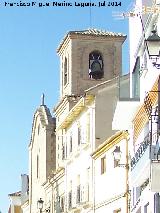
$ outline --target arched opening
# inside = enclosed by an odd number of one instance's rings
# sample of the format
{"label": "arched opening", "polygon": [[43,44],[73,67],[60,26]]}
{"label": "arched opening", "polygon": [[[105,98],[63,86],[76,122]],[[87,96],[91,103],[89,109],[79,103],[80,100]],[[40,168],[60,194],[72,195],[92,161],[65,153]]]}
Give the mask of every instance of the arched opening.
{"label": "arched opening", "polygon": [[68,76],[67,63],[67,58],[65,56],[64,67],[64,85],[66,85],[67,84]]}
{"label": "arched opening", "polygon": [[103,67],[103,61],[101,53],[97,51],[94,51],[90,53],[89,56],[89,77],[95,79],[99,79],[103,78],[104,74]]}

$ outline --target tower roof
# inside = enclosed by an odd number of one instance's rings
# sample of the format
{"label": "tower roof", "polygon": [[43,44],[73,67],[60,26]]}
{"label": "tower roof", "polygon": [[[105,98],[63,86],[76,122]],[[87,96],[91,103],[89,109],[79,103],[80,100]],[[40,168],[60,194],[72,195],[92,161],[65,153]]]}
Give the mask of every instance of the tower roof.
{"label": "tower roof", "polygon": [[126,38],[126,35],[121,33],[117,33],[103,30],[95,29],[85,29],[87,30],[73,31],[69,31],[65,36],[60,44],[57,49],[57,51],[58,53],[64,43],[67,39],[67,38],[72,36],[91,37],[104,37],[102,38],[108,37],[112,37],[117,38],[115,37],[119,38],[117,37],[121,38],[120,37]]}

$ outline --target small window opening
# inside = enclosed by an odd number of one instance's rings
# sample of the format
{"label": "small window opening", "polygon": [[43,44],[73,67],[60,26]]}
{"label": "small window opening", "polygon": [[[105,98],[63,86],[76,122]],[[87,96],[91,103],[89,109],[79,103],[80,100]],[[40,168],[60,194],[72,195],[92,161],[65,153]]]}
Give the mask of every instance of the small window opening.
{"label": "small window opening", "polygon": [[106,156],[105,156],[101,158],[101,174],[104,174],[106,171]]}
{"label": "small window opening", "polygon": [[67,58],[65,56],[64,67],[64,85],[66,85],[68,79],[68,75],[67,64]]}
{"label": "small window opening", "polygon": [[70,154],[72,151],[72,144],[73,146],[72,142],[73,144],[72,139],[72,132],[70,135]]}

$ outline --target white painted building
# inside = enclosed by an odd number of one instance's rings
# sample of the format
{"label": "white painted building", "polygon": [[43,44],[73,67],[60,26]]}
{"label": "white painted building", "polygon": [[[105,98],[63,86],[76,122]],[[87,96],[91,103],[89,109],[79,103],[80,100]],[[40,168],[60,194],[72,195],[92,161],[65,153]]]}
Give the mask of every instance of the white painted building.
{"label": "white painted building", "polygon": [[[28,200],[23,198],[26,202],[23,203],[22,208],[25,213],[33,213],[44,212],[57,213],[64,212],[73,213],[102,212],[104,211],[117,213],[127,208],[126,205],[128,198],[126,194],[126,188],[127,174],[124,168],[116,168],[111,171],[116,175],[114,181],[117,185],[116,189],[111,187],[106,195],[107,188],[113,184],[106,185],[104,179],[111,181],[111,177],[108,173],[104,176],[101,187],[101,194],[98,188],[101,180],[98,176],[98,169],[99,163],[94,166],[94,161],[91,156],[95,150],[97,150],[101,144],[118,131],[112,130],[112,121],[119,91],[119,77],[122,73],[122,45],[126,38],[124,34],[103,31],[94,29],[80,31],[71,31],[67,34],[58,47],[58,53],[60,57],[60,99],[55,109],[56,123],[49,110],[44,103],[44,95],[41,104],[37,109],[34,115],[33,120],[31,136],[31,140],[29,146],[29,195]],[[115,200],[114,204],[115,208],[111,204],[101,208],[97,207],[103,200],[103,195],[105,200],[110,200],[118,196],[122,196],[120,202]],[[124,87],[123,92],[128,96],[130,91],[125,89],[128,84],[128,74],[120,79]],[[123,180],[119,182],[115,180],[121,172]],[[122,139],[120,147],[123,149],[124,145]],[[107,167],[107,171],[111,170],[113,163],[111,167]],[[112,148],[107,154],[111,155]],[[38,204],[41,204],[41,208],[39,208]],[[96,170],[93,169],[96,165]]]}
{"label": "white painted building", "polygon": [[47,184],[49,175],[51,175],[55,168],[55,159],[56,155],[55,150],[56,150],[55,133],[55,120],[51,115],[50,111],[44,103],[44,96],[43,96],[41,105],[37,109],[34,115],[33,120],[32,127],[31,138],[29,146],[29,213],[39,213],[40,211],[38,203],[44,204],[43,205],[42,211],[46,211],[49,209],[53,209],[53,204],[52,199],[53,201],[52,193],[50,193],[50,190],[46,190],[45,185]]}
{"label": "white painted building", "polygon": [[[59,193],[64,195],[64,211],[71,212],[94,212],[93,206],[95,193],[94,188],[94,182],[93,165],[93,161],[91,157],[91,153],[100,145],[100,137],[95,137],[99,135],[99,136],[103,137],[112,136],[113,132],[111,128],[111,123],[113,115],[114,109],[114,105],[116,100],[117,88],[118,83],[117,78],[115,78],[91,89],[86,93],[85,97],[81,97],[77,103],[70,111],[59,127],[57,125],[57,131],[61,131],[65,127],[65,134],[63,134],[63,146],[62,148],[63,160],[60,165],[63,166],[65,172],[63,177],[64,185],[63,193],[59,189]],[[104,127],[101,126],[104,122]],[[108,102],[103,100],[110,100]],[[105,132],[103,132],[103,127],[105,130]],[[99,124],[99,126],[96,130],[96,128]],[[99,129],[102,128],[102,131]]]}
{"label": "white painted building", "polygon": [[70,212],[81,213],[94,212],[94,198],[95,194],[94,187],[93,161],[91,155],[95,149],[109,137],[113,135],[116,131],[112,131],[112,121],[118,90],[118,76],[121,75],[121,52],[122,44],[126,37],[125,35],[107,32],[93,29],[81,31],[72,31],[67,34],[58,48],[58,52],[61,61],[60,80],[60,100],[58,104],[55,108],[56,122],[56,176],[60,169],[64,169],[64,175],[61,180],[61,184],[63,188],[58,185],[57,190],[59,196],[54,196],[56,199],[56,206],[61,207],[62,212]]}
{"label": "white painted building", "polygon": [[[124,101],[121,98],[117,104],[113,121],[113,128],[121,130],[128,129],[130,134],[129,149],[129,154],[131,159],[129,180],[131,201],[130,205],[131,207],[131,212],[136,213],[146,213],[150,212],[159,213],[160,205],[160,194],[159,196],[160,188],[159,180],[160,174],[160,163],[158,158],[159,144],[159,91],[159,84],[160,66],[153,63],[153,59],[149,55],[149,46],[146,42],[150,35],[153,35],[152,31],[155,30],[160,37],[160,17],[158,13],[153,13],[154,8],[159,8],[158,4],[153,5],[154,1],[136,0],[135,11],[142,11],[145,9],[152,11],[152,13],[146,13],[145,15],[141,15],[141,13],[137,13],[137,15],[130,17],[130,56],[130,84],[131,88],[130,97]],[[122,120],[122,114],[127,119]],[[160,64],[158,59],[156,64]],[[129,111],[125,111],[128,107]]]}
{"label": "white painted building", "polygon": [[[106,212],[109,213],[115,213],[122,212],[129,213],[129,200],[128,169],[128,132],[118,132],[109,138],[94,151],[92,155],[93,161],[93,173],[94,205],[93,212],[100,213]],[[118,161],[115,159],[113,153],[118,149],[121,153],[121,159]]]}

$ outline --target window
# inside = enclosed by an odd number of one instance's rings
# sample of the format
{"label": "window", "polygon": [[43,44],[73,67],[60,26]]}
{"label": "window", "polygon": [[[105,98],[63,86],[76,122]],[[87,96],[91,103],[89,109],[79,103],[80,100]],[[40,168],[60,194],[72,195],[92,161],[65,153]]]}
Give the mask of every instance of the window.
{"label": "window", "polygon": [[78,130],[78,147],[81,143],[81,127],[79,125]]}
{"label": "window", "polygon": [[95,79],[99,79],[103,78],[104,73],[103,70],[103,62],[101,54],[97,51],[94,51],[90,53],[89,56],[89,77]]}
{"label": "window", "polygon": [[61,196],[60,204],[61,212],[64,212],[64,202],[65,204],[64,199],[64,195],[62,198]]}
{"label": "window", "polygon": [[69,209],[72,208],[72,181],[70,181],[69,189],[68,198],[68,207]]}
{"label": "window", "polygon": [[68,195],[68,208],[70,209],[72,206],[72,191],[70,191]]}
{"label": "window", "polygon": [[[63,138],[63,134],[61,137],[61,159],[64,160],[65,158],[65,146]],[[60,138],[58,135],[58,140],[59,142],[59,138]]]}
{"label": "window", "polygon": [[78,175],[77,178],[77,192],[76,203],[80,203],[81,199],[81,193],[80,180],[80,175]]}
{"label": "window", "polygon": [[62,142],[62,160],[66,159],[65,158],[65,146]]}
{"label": "window", "polygon": [[62,150],[61,148],[62,155],[61,156],[62,160],[66,160],[67,158],[67,137],[66,140],[62,140]]}
{"label": "window", "polygon": [[105,156],[101,158],[101,174],[104,174],[106,171],[106,156]]}
{"label": "window", "polygon": [[40,132],[40,123],[38,126],[38,136]]}
{"label": "window", "polygon": [[70,154],[72,152],[72,148],[73,142],[72,137],[72,133],[70,133]]}
{"label": "window", "polygon": [[37,180],[39,177],[39,156],[37,154]]}
{"label": "window", "polygon": [[57,203],[59,212],[64,212],[64,196],[58,196],[58,200]]}
{"label": "window", "polygon": [[67,58],[65,56],[64,67],[64,85],[66,85],[68,79],[68,75],[67,64]]}
{"label": "window", "polygon": [[81,189],[79,184],[77,187],[77,204],[80,203],[81,199],[81,195],[80,197],[81,193]]}

